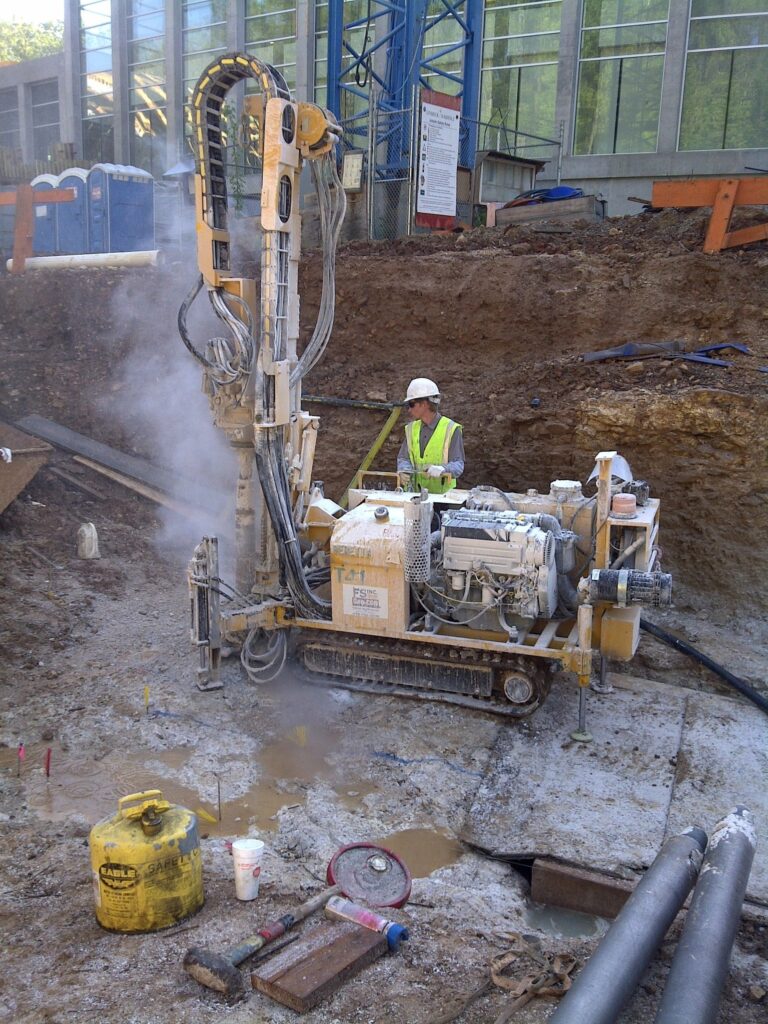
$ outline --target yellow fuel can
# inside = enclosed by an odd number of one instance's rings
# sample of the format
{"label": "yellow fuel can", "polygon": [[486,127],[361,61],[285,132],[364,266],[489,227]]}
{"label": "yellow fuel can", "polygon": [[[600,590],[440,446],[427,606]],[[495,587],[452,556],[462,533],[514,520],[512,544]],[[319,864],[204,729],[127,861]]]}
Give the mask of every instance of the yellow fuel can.
{"label": "yellow fuel can", "polygon": [[160,789],[127,795],[119,800],[117,814],[96,824],[91,831],[89,841],[97,920],[104,929],[124,933],[152,932],[174,925],[200,909],[204,902],[201,855],[196,814],[163,799]]}

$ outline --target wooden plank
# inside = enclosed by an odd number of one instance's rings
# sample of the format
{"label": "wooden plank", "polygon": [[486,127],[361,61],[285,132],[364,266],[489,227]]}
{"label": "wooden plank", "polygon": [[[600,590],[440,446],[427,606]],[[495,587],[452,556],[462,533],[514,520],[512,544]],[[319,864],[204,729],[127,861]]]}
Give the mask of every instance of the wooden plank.
{"label": "wooden plank", "polygon": [[30,185],[21,185],[17,187],[14,222],[14,237],[11,275],[18,275],[24,272],[26,259],[33,254],[34,219],[33,208],[34,202],[33,191]]}
{"label": "wooden plank", "polygon": [[764,240],[768,237],[768,224],[760,224],[750,227],[731,231],[726,235],[722,247],[727,248]]}
{"label": "wooden plank", "polygon": [[189,518],[195,518],[199,511],[171,497],[158,489],[150,487],[119,472],[82,456],[74,456],[74,461],[118,483],[158,504],[171,509],[176,512]]}
{"label": "wooden plank", "polygon": [[731,179],[725,179],[720,182],[715,199],[712,205],[712,211],[703,248],[704,253],[712,254],[721,251],[729,228],[738,190],[738,181]]}
{"label": "wooden plank", "polygon": [[213,507],[206,497],[204,488],[161,468],[155,466],[145,459],[125,454],[105,444],[98,442],[38,415],[30,415],[19,421],[17,425],[24,430],[78,456],[88,459],[103,468],[107,468],[144,485],[152,491],[171,496],[179,495],[181,503],[208,509]]}
{"label": "wooden plank", "polygon": [[325,921],[252,973],[252,987],[281,1003],[303,1014],[337,991],[343,983],[386,952],[387,940],[383,935],[349,922],[335,922]]}
{"label": "wooden plank", "polygon": [[633,891],[635,883],[584,868],[577,867],[549,858],[536,858],[533,863],[531,883],[531,898],[534,902],[612,919],[616,917]]}
{"label": "wooden plank", "polygon": [[[667,180],[654,182],[652,188],[652,203],[654,207],[700,207],[713,205],[722,180],[717,178],[683,181]],[[737,204],[742,205],[768,205],[768,176],[757,177],[730,179],[736,181],[738,185]]]}

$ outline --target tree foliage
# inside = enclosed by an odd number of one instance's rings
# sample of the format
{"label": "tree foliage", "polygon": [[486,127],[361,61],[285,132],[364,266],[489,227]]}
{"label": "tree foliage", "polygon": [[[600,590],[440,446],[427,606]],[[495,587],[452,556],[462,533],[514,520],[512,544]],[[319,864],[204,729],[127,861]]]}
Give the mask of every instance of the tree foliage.
{"label": "tree foliage", "polygon": [[0,63],[17,63],[24,60],[43,56],[61,51],[64,45],[63,39],[64,29],[63,22],[57,21],[37,24],[21,22],[0,21]]}

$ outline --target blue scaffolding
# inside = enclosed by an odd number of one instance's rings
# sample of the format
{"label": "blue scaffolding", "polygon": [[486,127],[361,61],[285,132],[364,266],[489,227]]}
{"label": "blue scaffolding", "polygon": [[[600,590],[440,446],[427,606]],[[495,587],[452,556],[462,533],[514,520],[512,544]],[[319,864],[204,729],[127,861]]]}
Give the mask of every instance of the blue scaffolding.
{"label": "blue scaffolding", "polygon": [[[409,114],[419,87],[448,92],[461,98],[461,163],[472,163],[476,149],[482,50],[483,0],[366,0],[346,5],[358,16],[345,20],[344,0],[329,0],[328,40],[327,106],[343,120],[348,139],[367,140],[369,131],[369,82],[375,86],[376,115],[376,137],[370,150],[376,153],[377,178],[410,165],[411,147]],[[362,31],[362,44],[354,45],[352,39]],[[344,116],[347,107],[359,110],[350,116]]]}

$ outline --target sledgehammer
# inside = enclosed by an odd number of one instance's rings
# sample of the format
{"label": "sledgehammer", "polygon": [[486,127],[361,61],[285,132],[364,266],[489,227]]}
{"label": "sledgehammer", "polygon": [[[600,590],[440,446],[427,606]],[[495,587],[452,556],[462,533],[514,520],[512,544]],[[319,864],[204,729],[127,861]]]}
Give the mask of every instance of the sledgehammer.
{"label": "sledgehammer", "polygon": [[201,984],[223,994],[231,1003],[246,997],[242,974],[237,967],[265,946],[283,935],[296,924],[323,907],[330,898],[342,890],[336,884],[300,905],[296,910],[277,919],[247,938],[237,947],[225,954],[221,954],[199,947],[189,948],[183,962],[184,970]]}

